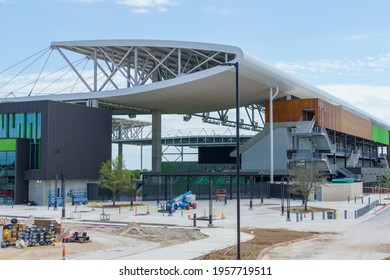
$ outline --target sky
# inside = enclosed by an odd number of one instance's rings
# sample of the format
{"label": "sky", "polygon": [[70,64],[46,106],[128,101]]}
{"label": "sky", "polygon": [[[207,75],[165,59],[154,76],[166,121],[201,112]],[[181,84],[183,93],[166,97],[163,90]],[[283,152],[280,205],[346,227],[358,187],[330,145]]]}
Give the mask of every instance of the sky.
{"label": "sky", "polygon": [[[231,45],[239,47],[245,52],[266,63],[277,67],[308,83],[316,86],[347,101],[390,124],[390,27],[390,1],[384,0],[198,0],[0,0],[0,36],[1,40],[0,71],[13,64],[49,46],[51,42],[58,41],[100,39],[154,39],[204,42]],[[139,153],[127,157],[131,167],[139,166]],[[198,119],[188,122],[199,132],[203,125]],[[163,122],[163,130],[177,129],[177,125],[169,127],[170,121]],[[184,129],[188,128],[188,123],[182,123]],[[148,168],[149,163],[147,159],[144,168]],[[172,119],[176,116],[168,116]]]}

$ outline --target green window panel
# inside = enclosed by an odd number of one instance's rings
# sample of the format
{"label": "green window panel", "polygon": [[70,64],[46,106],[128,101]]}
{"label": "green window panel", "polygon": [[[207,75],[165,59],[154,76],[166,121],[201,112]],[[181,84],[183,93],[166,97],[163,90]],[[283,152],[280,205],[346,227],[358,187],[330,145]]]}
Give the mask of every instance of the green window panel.
{"label": "green window panel", "polygon": [[8,114],[0,114],[0,138],[7,138],[9,137],[8,120]]}
{"label": "green window panel", "polygon": [[372,138],[371,140],[379,143],[389,145],[389,131],[380,127],[380,126],[373,124],[372,125]]}
{"label": "green window panel", "polygon": [[23,138],[32,139],[36,140],[41,138],[41,113],[35,113],[18,113],[0,114],[0,138]]}
{"label": "green window panel", "polygon": [[0,151],[16,151],[16,140],[14,139],[0,139]]}
{"label": "green window panel", "polygon": [[25,138],[25,114],[15,114],[15,125],[17,138]]}
{"label": "green window panel", "polygon": [[11,138],[16,138],[17,136],[17,132],[15,120],[15,114],[8,114],[9,120],[9,126],[8,126],[9,128],[8,135],[9,133],[8,137]]}

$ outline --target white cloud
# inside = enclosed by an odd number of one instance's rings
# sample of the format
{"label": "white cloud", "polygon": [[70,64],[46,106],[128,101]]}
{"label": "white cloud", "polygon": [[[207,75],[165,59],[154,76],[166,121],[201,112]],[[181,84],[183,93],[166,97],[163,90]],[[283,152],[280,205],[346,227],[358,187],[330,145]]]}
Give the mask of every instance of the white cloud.
{"label": "white cloud", "polygon": [[364,84],[327,84],[323,85],[318,85],[317,87],[331,94],[360,109],[385,122],[390,124],[390,112],[389,108],[390,100],[390,85],[384,86],[375,86]]}
{"label": "white cloud", "polygon": [[363,59],[349,60],[351,59],[331,60],[326,59],[318,60],[305,61],[287,62],[279,62],[274,65],[284,71],[292,73],[300,73],[304,72],[309,73],[322,73],[364,75],[368,75],[380,72],[384,72],[390,69],[390,53],[385,54],[381,54],[373,57],[367,57]]}
{"label": "white cloud", "polygon": [[145,14],[149,13],[149,10],[144,8],[139,8],[135,9],[132,9],[131,12],[135,14]]}
{"label": "white cloud", "polygon": [[231,12],[229,10],[225,9],[210,7],[206,7],[204,10],[207,12],[223,16],[227,16],[231,15]]}
{"label": "white cloud", "polygon": [[117,0],[118,5],[123,5],[131,7],[131,12],[137,14],[146,14],[152,11],[156,11],[160,13],[163,13],[169,11],[169,7],[171,7],[177,5],[177,2],[173,0]]}
{"label": "white cloud", "polygon": [[360,40],[369,38],[369,36],[361,34],[359,35],[354,35],[345,37],[344,40]]}
{"label": "white cloud", "polygon": [[360,40],[364,40],[374,38],[382,37],[384,35],[380,34],[354,34],[356,35],[347,36],[343,38],[343,40],[352,41]]}
{"label": "white cloud", "polygon": [[96,3],[103,2],[103,0],[65,0],[68,2],[73,2],[86,3],[90,4],[91,3]]}

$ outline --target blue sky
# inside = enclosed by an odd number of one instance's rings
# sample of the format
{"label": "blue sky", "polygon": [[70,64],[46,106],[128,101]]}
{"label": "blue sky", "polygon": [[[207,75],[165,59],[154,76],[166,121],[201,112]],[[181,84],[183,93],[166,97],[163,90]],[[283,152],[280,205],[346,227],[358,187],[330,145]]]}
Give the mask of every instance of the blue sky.
{"label": "blue sky", "polygon": [[390,2],[385,0],[366,1],[362,0],[281,0],[269,1],[259,0],[91,0],[0,0],[0,33],[2,44],[1,69],[46,47],[53,41],[89,39],[162,39],[196,41],[235,45],[263,61],[277,66],[312,84],[333,84],[360,83],[383,86],[388,84],[387,79],[390,63],[390,18],[388,14]]}
{"label": "blue sky", "polygon": [[3,52],[1,65],[7,65],[48,46],[53,41],[88,39],[122,39],[126,38],[186,40],[235,45],[267,63],[276,65],[295,73],[312,83],[336,83],[356,82],[355,76],[360,76],[360,82],[381,85],[386,84],[381,66],[389,66],[390,27],[390,1],[381,0],[368,1],[360,0],[276,0],[272,1],[258,0],[91,0],[0,0],[0,30]]}
{"label": "blue sky", "polygon": [[59,41],[89,39],[153,39],[194,41],[233,45],[241,48],[246,52],[268,64],[274,65],[311,84],[315,85],[348,101],[374,115],[390,123],[390,113],[388,109],[390,102],[390,15],[390,1],[384,0],[215,0],[0,0],[0,34],[1,40],[0,71],[30,55],[49,46],[52,41]]}

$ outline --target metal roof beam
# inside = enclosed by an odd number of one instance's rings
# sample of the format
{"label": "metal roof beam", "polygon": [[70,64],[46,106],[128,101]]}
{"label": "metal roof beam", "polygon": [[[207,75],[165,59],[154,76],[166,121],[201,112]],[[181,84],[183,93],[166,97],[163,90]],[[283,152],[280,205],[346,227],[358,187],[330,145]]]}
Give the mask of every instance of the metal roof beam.
{"label": "metal roof beam", "polygon": [[54,47],[61,55],[72,69],[79,78],[84,84],[91,92],[93,91],[91,87],[89,85],[81,75],[78,71],[69,60],[66,56],[61,50],[59,47]]}
{"label": "metal roof beam", "polygon": [[115,67],[113,67],[112,71],[108,78],[106,80],[102,85],[99,90],[100,91],[102,90],[109,81],[116,73],[119,70],[126,79],[128,79],[127,78],[126,74],[122,73],[123,72],[119,69],[127,58],[131,51],[132,51],[133,47],[129,48],[129,49],[126,53],[122,58],[119,63],[120,64],[116,64],[113,59],[109,56],[107,54],[103,49],[99,47],[99,50],[113,63]]}

